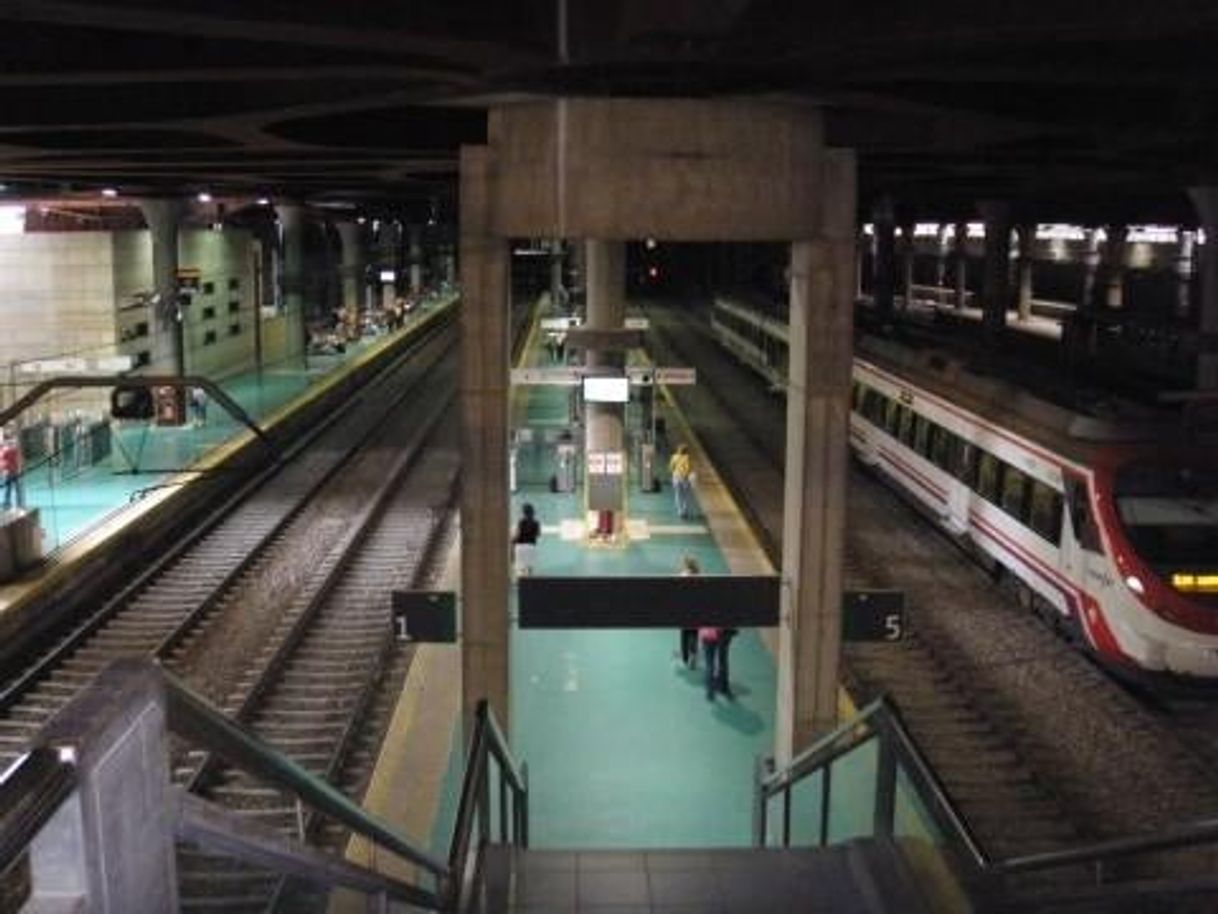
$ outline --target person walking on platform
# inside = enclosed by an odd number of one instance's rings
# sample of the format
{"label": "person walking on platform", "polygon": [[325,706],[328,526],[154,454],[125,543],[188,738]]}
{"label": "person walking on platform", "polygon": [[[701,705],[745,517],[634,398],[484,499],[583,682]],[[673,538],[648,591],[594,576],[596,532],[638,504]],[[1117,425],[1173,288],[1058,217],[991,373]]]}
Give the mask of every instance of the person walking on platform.
{"label": "person walking on platform", "polygon": [[669,467],[672,479],[676,510],[679,518],[684,519],[688,517],[693,474],[692,467],[692,460],[686,444],[680,444],[670,458]]}
{"label": "person walking on platform", "polygon": [[708,701],[714,701],[716,693],[719,689],[720,678],[718,671],[718,666],[721,655],[719,647],[723,636],[721,628],[713,627],[703,627],[698,629],[698,639],[702,647],[705,670],[706,697]]}
{"label": "person walking on platform", "polygon": [[730,700],[734,700],[734,695],[730,687],[729,670],[729,654],[731,643],[738,634],[738,628],[722,628],[720,632],[720,636],[717,646],[716,669],[716,690]]}
{"label": "person walking on platform", "polygon": [[193,427],[199,428],[206,425],[207,419],[208,395],[202,387],[191,387],[190,392],[190,398],[189,402]]}
{"label": "person walking on platform", "polygon": [[[679,651],[682,664],[688,669],[693,670],[697,668],[698,643],[698,628],[681,628],[680,633],[680,640]],[[682,558],[681,576],[693,576],[700,574],[700,566],[693,556],[687,555]]]}
{"label": "person walking on platform", "polygon": [[536,519],[534,506],[526,502],[522,507],[522,516],[518,522],[516,530],[512,540],[516,573],[519,578],[533,574],[536,546],[541,531],[540,524]]}
{"label": "person walking on platform", "polygon": [[6,431],[0,441],[0,473],[3,473],[5,491],[4,496],[4,509],[8,510],[13,507],[14,495],[17,508],[23,508],[25,503],[22,482],[22,460],[20,448],[15,436]]}

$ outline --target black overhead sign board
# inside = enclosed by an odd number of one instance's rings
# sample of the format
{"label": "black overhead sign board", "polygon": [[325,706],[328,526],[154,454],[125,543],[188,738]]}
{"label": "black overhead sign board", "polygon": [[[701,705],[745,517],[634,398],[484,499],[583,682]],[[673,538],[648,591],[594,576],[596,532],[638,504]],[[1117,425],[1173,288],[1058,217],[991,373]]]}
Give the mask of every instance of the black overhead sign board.
{"label": "black overhead sign board", "polygon": [[753,627],[778,625],[780,580],[777,576],[697,576],[615,577],[523,577],[518,582],[520,628],[674,628],[707,626],[726,627]]}
{"label": "black overhead sign board", "polygon": [[393,591],[392,596],[392,611],[395,636],[398,640],[416,642],[455,643],[457,639],[456,596],[454,591]]}
{"label": "black overhead sign board", "polygon": [[892,590],[871,590],[867,591],[847,591],[843,593],[842,639],[847,642],[903,641],[906,629],[903,592]]}

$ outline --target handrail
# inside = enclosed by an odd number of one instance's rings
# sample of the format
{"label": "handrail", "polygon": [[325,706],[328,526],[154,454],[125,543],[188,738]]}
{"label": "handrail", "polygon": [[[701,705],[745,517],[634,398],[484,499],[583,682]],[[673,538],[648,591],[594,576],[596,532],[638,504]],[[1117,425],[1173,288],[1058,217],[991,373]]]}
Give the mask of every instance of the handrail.
{"label": "handrail", "polygon": [[[796,784],[815,773],[822,773],[822,843],[827,840],[823,815],[827,813],[830,764],[872,739],[880,741],[880,756],[876,795],[876,834],[891,834],[895,772],[898,768],[907,774],[963,870],[956,874],[966,883],[986,891],[994,902],[1003,898],[992,894],[998,880],[1010,876],[1087,864],[1100,867],[1108,861],[1146,853],[1166,851],[1218,842],[1218,819],[1209,819],[1168,828],[1155,833],[1102,841],[1080,847],[1038,853],[994,861],[980,845],[907,728],[895,702],[885,694],[868,704],[856,715],[800,753],[783,770],[767,772],[759,759],[756,781],[755,839],[759,846],[766,845],[769,800],[780,794],[784,799],[782,841],[790,841],[790,793]],[[1071,899],[1069,894],[1051,892],[1025,896],[1005,896],[1008,903],[1033,905]],[[1189,880],[1144,883],[1147,893],[1176,893],[1192,891]]]}
{"label": "handrail", "polygon": [[0,873],[7,872],[10,866],[24,851],[76,787],[76,773],[74,765],[60,759],[54,750],[44,747],[34,749],[16,761],[0,778]]}
{"label": "handrail", "polygon": [[162,670],[167,693],[171,729],[187,731],[195,739],[236,765],[298,795],[305,802],[351,829],[443,879],[449,876],[448,864],[438,857],[420,848],[378,818],[368,813],[331,785],[310,773],[230,720],[169,673]]}
{"label": "handrail", "polygon": [[475,822],[478,827],[479,850],[490,838],[491,802],[488,777],[488,760],[493,755],[499,765],[500,783],[499,795],[501,840],[508,839],[507,793],[509,787],[514,797],[512,823],[512,834],[519,847],[528,847],[528,799],[527,770],[516,764],[492,710],[485,699],[476,706],[467,759],[466,771],[458,803],[456,819],[450,844],[448,863],[452,878],[449,884],[448,910],[461,912],[480,870],[480,855],[472,860],[470,853],[474,838]]}

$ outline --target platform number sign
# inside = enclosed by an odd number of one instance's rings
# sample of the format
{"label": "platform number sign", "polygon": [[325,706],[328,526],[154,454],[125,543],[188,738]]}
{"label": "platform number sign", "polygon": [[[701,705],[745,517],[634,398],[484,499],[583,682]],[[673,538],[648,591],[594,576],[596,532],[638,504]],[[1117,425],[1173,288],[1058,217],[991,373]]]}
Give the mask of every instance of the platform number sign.
{"label": "platform number sign", "polygon": [[394,591],[392,595],[392,621],[395,640],[406,642],[437,643],[454,643],[456,639],[456,596],[454,591]]}
{"label": "platform number sign", "polygon": [[844,591],[843,597],[842,637],[845,642],[895,642],[905,639],[906,624],[903,592],[894,590],[866,590],[862,591]]}

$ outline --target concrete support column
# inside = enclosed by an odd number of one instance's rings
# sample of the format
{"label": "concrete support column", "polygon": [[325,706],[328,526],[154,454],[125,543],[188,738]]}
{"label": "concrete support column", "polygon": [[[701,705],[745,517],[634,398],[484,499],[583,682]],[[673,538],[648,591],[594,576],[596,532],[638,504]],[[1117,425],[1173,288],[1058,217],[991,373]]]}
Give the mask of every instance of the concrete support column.
{"label": "concrete support column", "polygon": [[348,321],[357,324],[359,313],[363,304],[363,289],[367,257],[365,243],[364,226],[356,222],[339,222],[337,228],[341,243],[341,255],[342,307]]}
{"label": "concrete support column", "polygon": [[1218,186],[1190,188],[1189,194],[1200,217],[1207,238],[1201,252],[1201,299],[1199,305],[1197,328],[1199,332],[1196,374],[1196,386],[1198,390],[1209,391],[1218,390]]}
{"label": "concrete support column", "polygon": [[[623,326],[625,314],[625,245],[621,242],[589,240],[584,243],[587,287],[585,326],[591,330],[617,330]],[[624,404],[586,403],[586,452],[624,452]],[[590,487],[588,491],[588,505],[598,512],[597,533],[606,537],[615,536],[624,520],[624,484],[615,497],[605,498],[604,492],[594,500]],[[587,350],[584,364],[590,369],[621,369],[624,364],[623,353]],[[584,475],[587,487],[593,484],[592,473]]]}
{"label": "concrete support column", "polygon": [[1176,281],[1175,291],[1174,316],[1181,321],[1187,321],[1191,311],[1191,289],[1194,272],[1194,259],[1197,236],[1195,232],[1181,228],[1173,265]]}
{"label": "concrete support column", "polygon": [[850,154],[840,154],[825,168],[823,238],[793,243],[791,250],[789,373],[784,491],[783,582],[778,655],[778,686],[775,753],[780,765],[836,724],[841,637],[841,598],[847,478],[847,441],[852,342],[854,160]]}
{"label": "concrete support column", "polygon": [[1021,223],[1018,228],[1019,259],[1018,264],[1018,293],[1017,304],[1019,321],[1024,322],[1028,321],[1032,314],[1032,304],[1034,297],[1034,274],[1035,248],[1037,227],[1035,223]]}
{"label": "concrete support column", "polygon": [[422,225],[410,225],[407,230],[408,236],[408,242],[410,289],[411,294],[416,296],[421,294],[423,286],[422,278],[424,258],[422,240]]}
{"label": "concrete support column", "polygon": [[464,146],[460,153],[460,275],[463,299],[460,311],[460,386],[462,435],[461,536],[461,587],[463,702],[467,722],[471,721],[477,702],[486,697],[503,727],[509,727],[508,628],[509,555],[508,432],[509,324],[508,315],[509,243],[491,230],[493,167],[493,153],[488,147]]}
{"label": "concrete support column", "polygon": [[1084,246],[1081,260],[1084,268],[1082,289],[1079,304],[1079,310],[1090,312],[1096,310],[1096,281],[1100,259],[1100,242],[1098,229],[1087,229],[1085,233]]}
{"label": "concrete support column", "polygon": [[281,264],[282,311],[288,323],[286,356],[302,355],[306,350],[307,341],[305,289],[304,241],[305,221],[304,207],[298,204],[276,204],[275,210],[281,227],[283,258]]}
{"label": "concrete support column", "polygon": [[861,299],[864,293],[864,275],[866,259],[870,238],[860,230],[856,237],[855,250],[855,299]]}
{"label": "concrete support column", "polygon": [[140,206],[150,231],[152,250],[152,287],[156,298],[154,306],[154,332],[150,367],[152,371],[181,375],[185,373],[185,358],[182,322],[179,303],[178,272],[178,249],[179,223],[186,208],[182,200],[161,198],[140,200]]}
{"label": "concrete support column", "polygon": [[875,255],[873,267],[873,296],[876,312],[882,316],[891,315],[894,307],[895,265],[895,216],[892,201],[884,197],[873,210],[873,219],[875,236]]}
{"label": "concrete support column", "polygon": [[968,261],[967,248],[968,232],[966,222],[957,222],[954,227],[954,243],[952,252],[954,267],[954,307],[959,310],[965,307],[967,296]]}
{"label": "concrete support column", "polygon": [[1006,325],[1006,313],[1010,303],[1010,252],[1011,220],[1009,208],[1005,203],[998,201],[985,201],[978,207],[985,222],[985,229],[982,304],[983,310],[983,329],[987,339],[996,340],[1002,333]]}
{"label": "concrete support column", "polygon": [[1105,304],[1108,309],[1119,310],[1124,307],[1124,281],[1127,226],[1114,224],[1107,227],[1107,240],[1104,247],[1105,285]]}
{"label": "concrete support column", "polygon": [[902,307],[907,310],[911,308],[914,296],[914,273],[915,261],[914,232],[915,226],[911,221],[901,225],[902,246],[901,251],[901,271]]}

